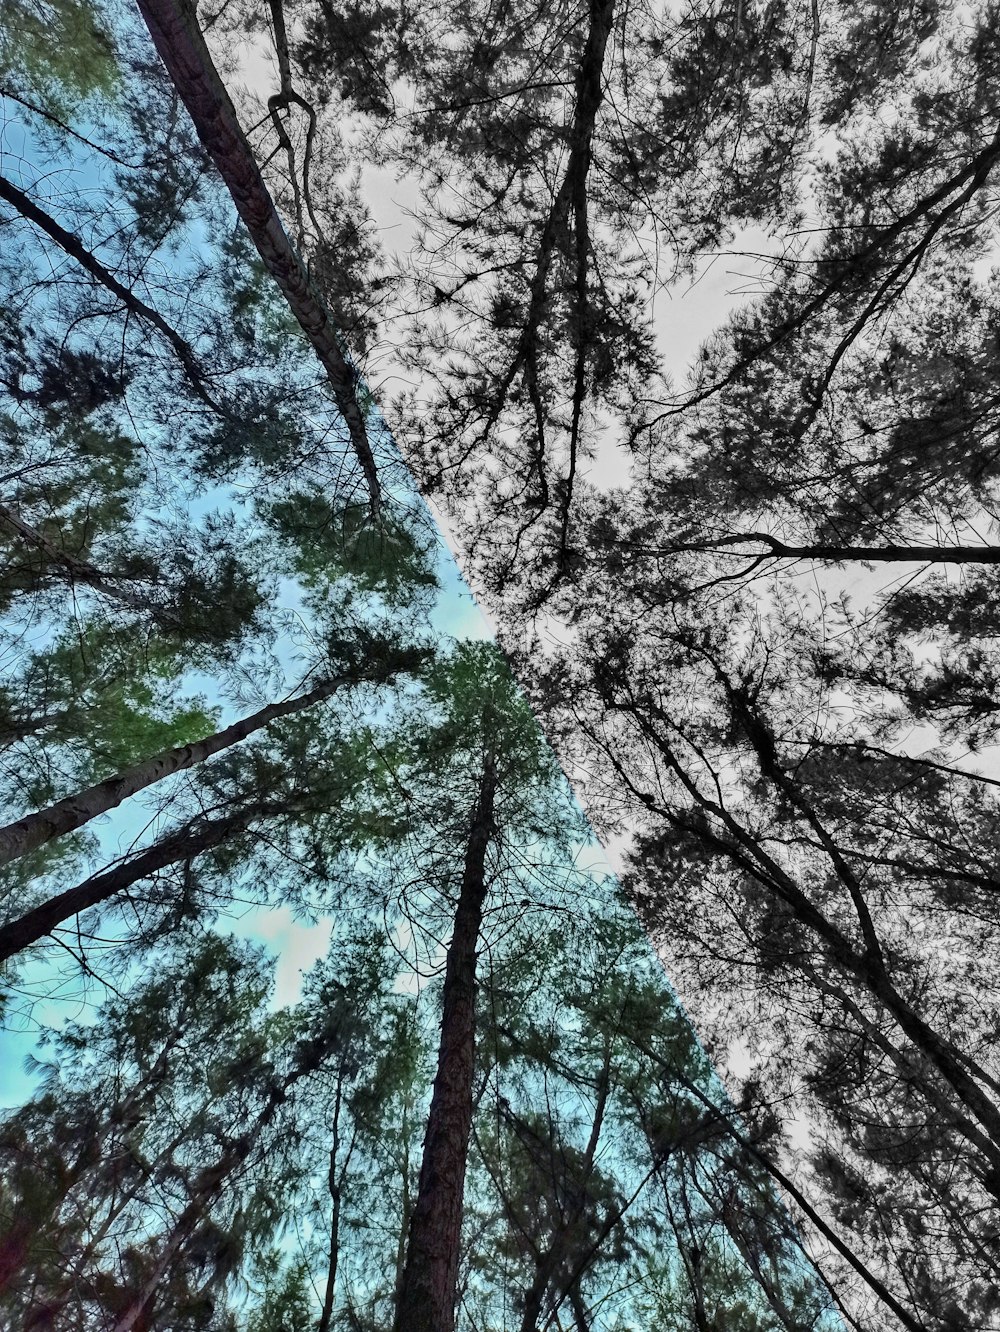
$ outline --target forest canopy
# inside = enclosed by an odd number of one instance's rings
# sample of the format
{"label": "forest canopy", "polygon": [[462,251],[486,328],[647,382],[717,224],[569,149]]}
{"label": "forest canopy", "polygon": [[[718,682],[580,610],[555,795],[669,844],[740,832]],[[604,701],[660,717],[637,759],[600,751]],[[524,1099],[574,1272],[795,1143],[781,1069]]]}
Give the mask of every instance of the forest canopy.
{"label": "forest canopy", "polygon": [[[665,4],[280,0],[8,0],[0,42],[0,869],[4,1015],[10,1049],[32,1050],[0,1125],[0,1309],[11,1328],[233,1332],[839,1332],[982,1332],[1000,1328],[1000,1067],[998,1063],[998,514],[1000,15],[995,4],[702,0]],[[497,635],[473,619],[436,523]],[[595,852],[595,833],[619,858],[620,883]]]}

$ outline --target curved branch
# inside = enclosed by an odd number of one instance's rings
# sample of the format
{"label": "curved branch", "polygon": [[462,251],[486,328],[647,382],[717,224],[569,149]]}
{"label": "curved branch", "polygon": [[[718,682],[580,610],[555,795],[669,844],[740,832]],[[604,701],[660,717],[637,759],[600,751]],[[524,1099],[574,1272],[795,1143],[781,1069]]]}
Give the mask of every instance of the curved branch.
{"label": "curved branch", "polygon": [[[919,262],[934,236],[943,224],[984,186],[992,169],[1000,159],[1000,125],[988,145],[971,159],[962,169],[931,192],[890,225],[883,228],[869,244],[839,262],[852,265],[861,265],[887,249],[939,204],[944,204],[921,238],[894,267],[888,281],[901,274],[911,262]],[[737,380],[751,364],[777,347],[798,331],[842,289],[843,279],[828,283],[791,318],[781,324],[757,347],[741,358],[733,368],[717,380],[688,397],[684,402],[663,411],[652,424],[681,413],[703,402]],[[945,203],[952,193],[967,186],[958,198]],[[855,327],[848,336],[848,345],[858,333]]]}
{"label": "curved branch", "polygon": [[1000,563],[1000,546],[990,545],[911,546],[899,545],[877,546],[847,546],[830,543],[810,543],[793,545],[765,532],[752,531],[719,537],[659,546],[622,542],[623,547],[643,554],[664,555],[686,552],[702,553],[753,544],[767,546],[764,554],[741,551],[733,551],[742,558],[822,559],[837,563],[859,562],[870,563],[933,563],[988,564]]}

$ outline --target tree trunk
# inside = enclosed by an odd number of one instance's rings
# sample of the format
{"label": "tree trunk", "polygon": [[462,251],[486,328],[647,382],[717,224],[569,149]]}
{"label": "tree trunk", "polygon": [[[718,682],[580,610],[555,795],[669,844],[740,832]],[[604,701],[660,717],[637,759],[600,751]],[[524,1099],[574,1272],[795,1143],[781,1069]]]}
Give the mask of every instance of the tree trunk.
{"label": "tree trunk", "polygon": [[487,888],[485,870],[486,853],[493,833],[496,772],[491,758],[486,757],[466,848],[461,888],[446,965],[439,1053],[422,1159],[418,1192],[411,1222],[405,1263],[393,1332],[453,1332],[465,1175],[472,1117],[477,946]]}
{"label": "tree trunk", "polygon": [[332,1318],[336,1289],[336,1282],[339,1259],[339,1238],[342,1192],[338,1166],[340,1139],[340,1118],[343,1095],[343,1066],[338,1076],[335,1096],[331,1147],[329,1155],[328,1186],[331,1199],[331,1216],[329,1234],[327,1276],[322,1310],[316,1332],[329,1332]]}
{"label": "tree trunk", "polygon": [[301,260],[287,236],[224,85],[217,72],[197,22],[194,5],[188,0],[137,0],[157,50],[201,140],[212,159],[268,271],[275,280],[324,369],[366,481],[373,515],[379,510],[379,480],[358,395],[359,376],[342,349],[336,329]]}
{"label": "tree trunk", "polygon": [[0,865],[15,860],[58,836],[79,828],[97,816],[115,808],[126,799],[175,773],[195,766],[246,738],[275,720],[301,711],[326,698],[347,681],[348,677],[338,676],[326,680],[307,693],[281,703],[272,704],[200,741],[170,749],[0,829]]}
{"label": "tree trunk", "polygon": [[541,1314],[542,1301],[548,1288],[554,1266],[555,1258],[553,1250],[550,1249],[537,1257],[533,1278],[524,1295],[524,1304],[520,1332],[537,1332],[538,1324]]}
{"label": "tree trunk", "polygon": [[132,1332],[139,1327],[157,1290],[172,1262],[216,1202],[228,1179],[251,1155],[265,1130],[275,1117],[293,1085],[319,1068],[327,1054],[339,1039],[339,1032],[334,1029],[315,1039],[302,1043],[293,1068],[282,1080],[271,1084],[263,1107],[247,1131],[224,1151],[214,1164],[202,1171],[192,1187],[190,1200],[174,1224],[151,1270],[137,1293],[115,1322],[113,1332]]}
{"label": "tree trunk", "polygon": [[570,1293],[570,1299],[571,1307],[578,1332],[590,1332],[590,1323],[588,1311],[584,1303],[578,1281],[573,1287]]}
{"label": "tree trunk", "polygon": [[284,807],[256,804],[233,815],[207,822],[195,827],[189,825],[160,839],[144,851],[111,869],[87,879],[73,888],[61,893],[0,928],[0,963],[52,932],[62,922],[90,907],[100,904],[168,865],[184,862],[220,844],[233,834],[242,831],[253,821],[270,813],[284,812]]}

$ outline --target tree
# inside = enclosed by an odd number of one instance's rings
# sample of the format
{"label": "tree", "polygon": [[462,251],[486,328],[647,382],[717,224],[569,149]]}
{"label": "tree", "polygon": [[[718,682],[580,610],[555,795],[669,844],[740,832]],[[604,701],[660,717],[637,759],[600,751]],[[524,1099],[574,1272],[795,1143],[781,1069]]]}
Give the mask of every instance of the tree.
{"label": "tree", "polygon": [[125,799],[173,774],[203,762],[284,716],[291,715],[325,700],[344,685],[389,679],[399,669],[413,669],[427,654],[416,650],[393,652],[393,645],[382,645],[379,653],[372,638],[364,640],[368,660],[348,664],[345,672],[322,679],[298,697],[272,704],[207,737],[147,758],[138,764],[0,830],[0,863],[22,855],[50,839],[71,831],[120,804]]}
{"label": "tree", "polygon": [[[82,1081],[81,1107],[104,1105],[89,1089],[130,1087],[116,1024],[143,1040],[139,1084],[107,1122],[128,1127],[131,1154],[140,1134],[146,1167],[164,1138],[175,1166],[145,1170],[127,1188],[114,1142],[81,1157],[87,1167],[62,1206],[69,1221],[91,1214],[104,1243],[98,1294],[82,1293],[126,1324],[142,1310],[152,1326],[226,1326],[244,1298],[225,1293],[238,1265],[253,1276],[248,1325],[264,1328],[306,1317],[330,1327],[384,1326],[393,1309],[393,1265],[402,1294],[422,1188],[416,1170],[423,1113],[433,1123],[432,1049],[443,1037],[438,998],[447,1002],[451,971],[431,944],[439,982],[416,1001],[398,975],[401,934],[382,923],[402,888],[411,929],[433,941],[454,910],[444,893],[459,886],[468,862],[469,800],[479,786],[484,715],[509,742],[498,750],[497,810],[505,816],[490,854],[490,893],[476,948],[475,1027],[467,1150],[472,1177],[463,1190],[458,1258],[461,1309],[499,1319],[509,1290],[521,1290],[519,1322],[544,1326],[567,1304],[584,1326],[604,1327],[654,1295],[684,1297],[677,1270],[651,1264],[650,1237],[658,1235],[657,1174],[674,1152],[686,1172],[716,1180],[729,1207],[745,1162],[712,1161],[727,1114],[631,913],[611,906],[589,876],[573,873],[557,846],[544,856],[540,835],[580,829],[550,759],[496,651],[481,645],[438,667],[402,732],[354,742],[361,767],[376,753],[388,775],[381,802],[363,782],[341,793],[333,822],[318,817],[329,796],[314,780],[312,820],[302,808],[283,822],[284,834],[224,847],[213,876],[185,891],[246,898],[245,882],[265,878],[279,901],[290,897],[275,852],[300,879],[312,854],[312,903],[324,892],[337,921],[332,952],[306,982],[300,1008],[306,1030],[336,1026],[339,1045],[274,1108],[284,1083],[275,1073],[297,1057],[285,1013],[249,1018],[242,998],[235,1014],[217,997],[211,976],[221,957],[236,997],[250,984],[257,1003],[266,982],[255,959],[222,942],[196,914],[142,944],[131,927],[131,957],[143,946],[141,975],[155,977],[148,992],[131,984],[102,1017],[101,1035],[76,1027],[62,1064]],[[213,779],[216,803],[228,783],[247,800],[246,767],[256,760],[263,789],[275,803],[323,754],[303,713],[283,723],[312,737],[312,747],[298,758],[259,740],[226,756],[231,772]],[[36,1138],[52,1144],[71,1137],[75,1101],[66,1093],[13,1115],[13,1127],[41,1119]],[[762,1306],[751,1269],[728,1250],[720,1261],[730,1312]],[[16,1265],[17,1280],[58,1303],[66,1281],[31,1250]],[[764,1274],[790,1305],[817,1300],[803,1272],[782,1268],[780,1251]],[[302,1258],[278,1259],[268,1247],[277,1215],[295,1216]],[[244,1150],[279,1121],[288,1152]],[[144,1208],[160,1206],[154,1189],[168,1189],[170,1200],[153,1238]],[[241,1128],[235,1140],[213,1126],[231,1111]],[[627,1264],[623,1293],[608,1297],[608,1277]],[[343,783],[347,754],[319,765]],[[353,878],[344,871],[362,848],[368,871]],[[386,796],[396,790],[397,827],[386,827]],[[241,1032],[235,1053],[218,1025],[231,1022]],[[535,777],[525,788],[510,780],[514,768]],[[698,1219],[715,1236],[725,1232],[719,1219]],[[60,1253],[80,1243],[69,1223]],[[79,1298],[65,1318],[81,1323]],[[213,764],[198,771],[207,791]],[[204,1049],[220,1052],[205,1069]]]}
{"label": "tree", "polygon": [[290,243],[243,134],[229,96],[217,74],[192,9],[174,0],[143,0],[142,13],[158,51],[192,119],[201,140],[211,156],[262,259],[311,344],[327,376],[365,478],[373,517],[377,516],[380,485],[358,389],[358,379],[341,346],[338,333],[301,260]]}
{"label": "tree", "polygon": [[492,647],[469,645],[427,682],[430,698],[446,709],[438,729],[418,735],[418,758],[411,776],[432,781],[450,816],[447,824],[434,830],[436,847],[456,843],[453,864],[444,861],[441,887],[448,891],[452,877],[459,879],[445,964],[438,1063],[428,1116],[417,1195],[413,1207],[394,1323],[395,1328],[450,1332],[454,1327],[465,1176],[473,1113],[478,948],[489,895],[503,892],[506,885],[494,866],[508,839],[528,827],[534,835],[553,841],[566,838],[566,810],[560,822],[554,793],[559,774],[503,662]]}
{"label": "tree", "polygon": [[[896,1200],[892,1225],[924,1226],[929,1211],[947,1210],[935,1144],[949,1142],[949,1162],[959,1159],[972,1208],[991,1226],[995,1132],[989,1046],[969,1008],[980,994],[967,967],[959,980],[949,958],[932,956],[909,931],[923,912],[938,920],[938,892],[952,893],[947,875],[969,822],[959,792],[970,784],[939,765],[879,759],[796,726],[798,701],[784,694],[789,675],[771,636],[769,667],[749,679],[734,663],[731,623],[713,642],[702,628],[695,637],[680,626],[649,659],[627,648],[625,638],[600,646],[600,730],[578,705],[578,715],[652,829],[638,846],[632,885],[650,926],[670,949],[673,971],[687,994],[731,993],[738,983],[741,1004],[757,1015],[754,1073],[774,1100],[786,1095],[825,1130],[821,1159],[837,1138],[849,1159],[879,1173],[891,1170]],[[967,1241],[964,1222],[953,1233],[958,1250],[932,1282],[925,1256],[916,1325],[933,1309],[949,1305],[962,1285],[953,1277]],[[984,958],[993,952],[987,914],[965,924]],[[699,706],[678,707],[677,687],[693,658],[707,667],[685,685]],[[909,1309],[917,1286],[897,1257],[904,1285],[895,1287],[895,1303]],[[920,853],[924,871],[905,848],[910,838],[935,847],[933,865]],[[909,904],[906,933],[895,922],[895,903],[905,881]],[[859,1224],[864,1213],[844,1211],[830,1198],[832,1216]],[[982,1276],[982,1258],[970,1256],[967,1290]],[[775,1059],[774,1041],[782,1039],[788,1057]],[[878,1270],[868,1240],[859,1251]],[[727,762],[743,777],[740,786],[725,772]],[[826,1169],[813,1187],[828,1188]],[[930,793],[936,785],[948,813]]]}
{"label": "tree", "polygon": [[[447,510],[477,587],[506,629],[505,640],[567,762],[590,773],[591,810],[607,832],[639,828],[632,883],[706,1037],[735,1038],[712,1011],[735,984],[756,1017],[755,1077],[769,1101],[814,1123],[817,1150],[772,1161],[825,1215],[851,1225],[850,1308],[903,1325],[984,1325],[990,1316],[998,1082],[989,973],[994,966],[992,774],[970,775],[958,744],[993,740],[996,703],[990,568],[996,559],[993,405],[995,280],[987,274],[996,165],[994,8],[690,5],[671,15],[582,4],[553,12],[468,5],[449,18],[449,42],[433,40],[440,13],[359,6],[348,20],[305,4],[296,83],[322,109],[348,103],[371,132],[358,151],[391,162],[421,187],[422,236],[399,287],[427,407],[415,425],[400,402],[403,448]],[[687,382],[674,390],[646,321],[644,293],[718,243],[760,251],[752,224],[770,233],[760,296],[732,314],[702,350]],[[586,484],[588,450],[632,467],[634,483],[617,493]],[[938,1143],[962,1163],[962,1219],[948,1207]],[[566,647],[545,654],[529,625],[543,615],[569,625]],[[385,85],[362,75],[361,38],[385,57]],[[840,595],[861,564],[874,570],[857,610]],[[909,728],[929,723],[926,753],[900,752]],[[947,1239],[947,1260],[928,1253],[927,1216]],[[964,569],[963,581],[924,577],[940,564]],[[406,81],[405,113],[384,91]]]}
{"label": "tree", "polygon": [[[524,6],[269,5],[266,20],[235,3],[200,23],[190,5],[145,6],[169,79],[121,24],[111,42],[89,35],[80,79],[41,58],[29,8],[17,9],[22,56],[4,59],[10,97],[33,136],[20,174],[3,186],[7,226],[29,261],[7,261],[10,429],[43,441],[2,521],[15,551],[8,604],[51,608],[70,585],[93,614],[187,639],[219,629],[216,662],[263,679],[252,548],[196,519],[184,528],[185,567],[158,568],[172,542],[150,538],[159,474],[198,487],[231,476],[258,550],[290,552],[312,633],[331,587],[405,601],[420,563],[391,503],[393,457],[349,359],[401,340],[420,387],[397,404],[403,450],[445,509],[514,661],[603,831],[633,835],[631,889],[712,1049],[724,1060],[749,1013],[753,1035],[729,1086],[750,1119],[774,1128],[756,1138],[691,1092],[717,1138],[753,1163],[734,1191],[704,1158],[662,1181],[664,1217],[644,1224],[675,1257],[646,1263],[668,1289],[648,1302],[660,1320],[790,1322],[814,1316],[777,1288],[793,1249],[781,1224],[754,1229],[761,1172],[784,1189],[816,1237],[823,1269],[856,1325],[986,1327],[996,1303],[997,1120],[994,776],[971,772],[963,748],[995,737],[995,286],[987,270],[997,158],[995,7],[692,3],[670,12],[600,3]],[[506,1248],[541,1318],[559,1300],[582,1326],[602,1297],[575,1275],[579,1236],[616,1209],[564,1114],[533,1120],[524,1108],[493,1134],[492,1157],[521,1152],[508,1217],[544,1162],[553,1178],[551,1223]],[[403,873],[412,938],[457,937],[467,979],[481,926],[472,892],[463,935],[439,889],[460,883],[476,809],[498,855],[503,824],[482,761],[467,768],[463,804],[434,806],[422,827],[448,836]],[[704,249],[753,250],[761,295],[729,313],[679,387],[649,317],[649,300],[672,273],[699,274]],[[167,833],[159,853],[191,851],[214,817],[246,818],[197,865],[230,901],[262,774],[288,796],[310,744],[218,755],[184,792],[225,792],[225,805]],[[403,864],[413,788],[441,793],[394,739],[372,728],[368,779],[393,798],[330,839]],[[348,171],[375,163],[407,174],[418,200],[418,240],[389,279]],[[325,780],[310,772],[307,806],[267,812],[268,832],[325,874],[336,857],[311,837]],[[275,55],[272,92],[227,94],[212,66],[245,33]],[[113,163],[114,187],[70,203],[35,168],[56,144],[63,160]],[[65,108],[114,85],[116,113],[81,133],[67,126]],[[443,1281],[465,1298],[453,1168]],[[383,1318],[385,1297],[350,1294],[327,1321]],[[333,405],[302,370],[303,332],[324,365]],[[337,471],[349,446],[360,457],[369,493],[359,498]],[[599,486],[586,469],[610,458],[631,475],[625,487]],[[211,599],[239,586],[238,615],[214,626]],[[648,1081],[631,1106],[656,1168],[657,1125],[641,1120]],[[237,239],[210,157],[248,227]],[[123,352],[113,360],[91,334],[106,318]],[[475,1117],[464,1112],[449,1145],[466,1154]],[[191,873],[191,855],[170,863],[171,888]],[[181,417],[182,465],[163,434]],[[550,620],[565,625],[562,643],[540,650]],[[733,1271],[745,1278],[727,1311],[722,1295]],[[283,312],[265,294],[272,276],[290,304]],[[903,739],[917,725],[928,740],[921,754]],[[844,588],[864,565],[860,604]]]}

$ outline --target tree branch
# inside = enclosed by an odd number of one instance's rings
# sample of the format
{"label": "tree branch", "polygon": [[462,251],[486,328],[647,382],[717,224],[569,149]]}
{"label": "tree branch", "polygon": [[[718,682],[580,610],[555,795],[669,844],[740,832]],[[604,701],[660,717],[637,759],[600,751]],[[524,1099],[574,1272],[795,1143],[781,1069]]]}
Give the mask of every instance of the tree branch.
{"label": "tree branch", "polygon": [[260,255],[324,369],[366,481],[373,518],[380,508],[380,484],[358,392],[360,376],[343,349],[330,315],[286,233],[229,96],[215,66],[197,22],[194,6],[186,0],[138,0],[140,9],[162,61],[190,115],[200,139],[215,164]]}

